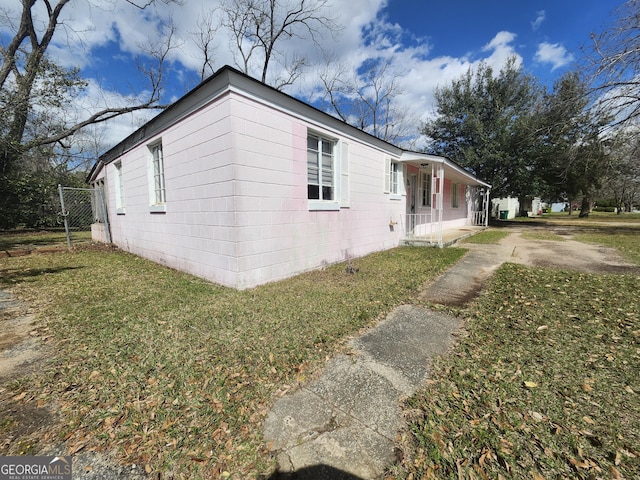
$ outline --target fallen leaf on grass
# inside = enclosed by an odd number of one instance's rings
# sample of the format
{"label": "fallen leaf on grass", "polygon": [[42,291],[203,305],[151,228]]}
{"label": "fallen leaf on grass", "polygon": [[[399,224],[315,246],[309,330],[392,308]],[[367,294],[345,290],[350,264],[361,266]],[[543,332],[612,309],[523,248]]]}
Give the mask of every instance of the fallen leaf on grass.
{"label": "fallen leaf on grass", "polygon": [[631,387],[627,385],[625,388],[625,390],[626,392],[632,394],[636,392],[631,388]]}
{"label": "fallen leaf on grass", "polygon": [[14,397],[13,398],[14,401],[18,401],[22,399],[26,396],[26,391],[18,395],[17,395]]}
{"label": "fallen leaf on grass", "polygon": [[622,477],[618,469],[613,466],[610,466],[610,470],[611,478],[614,479],[621,479]]}
{"label": "fallen leaf on grass", "polygon": [[587,469],[590,468],[590,464],[584,461],[580,461],[573,458],[569,458],[569,462],[576,467],[579,468]]}
{"label": "fallen leaf on grass", "polygon": [[592,425],[595,425],[596,423],[591,417],[584,415],[582,418],[583,421]]}
{"label": "fallen leaf on grass", "polygon": [[529,389],[535,388],[539,385],[538,384],[534,382],[530,381],[524,381],[524,386],[527,388],[531,388]]}
{"label": "fallen leaf on grass", "polygon": [[540,421],[544,419],[544,416],[538,412],[534,411],[530,411],[531,415],[535,420]]}

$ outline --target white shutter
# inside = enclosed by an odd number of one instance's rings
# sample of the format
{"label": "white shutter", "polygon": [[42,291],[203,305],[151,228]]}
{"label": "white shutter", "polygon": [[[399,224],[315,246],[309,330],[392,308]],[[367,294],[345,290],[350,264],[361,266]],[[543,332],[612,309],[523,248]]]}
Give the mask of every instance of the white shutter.
{"label": "white shutter", "polygon": [[391,164],[391,160],[389,157],[385,157],[384,168],[384,193],[390,193],[390,185],[391,181],[390,174]]}
{"label": "white shutter", "polygon": [[405,165],[403,164],[398,163],[398,194],[401,195],[406,195],[405,174]]}
{"label": "white shutter", "polygon": [[341,167],[340,182],[340,207],[350,207],[350,195],[349,172],[349,144],[346,142],[342,142],[341,147],[341,154],[340,163]]}

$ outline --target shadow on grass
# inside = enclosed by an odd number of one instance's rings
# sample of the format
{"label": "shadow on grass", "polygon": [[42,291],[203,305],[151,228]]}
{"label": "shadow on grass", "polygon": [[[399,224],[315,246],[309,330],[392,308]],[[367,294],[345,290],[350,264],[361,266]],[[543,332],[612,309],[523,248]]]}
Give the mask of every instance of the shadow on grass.
{"label": "shadow on grass", "polygon": [[[18,230],[0,231],[0,251],[24,248],[30,249],[34,249],[42,247],[62,246],[67,244],[67,237],[64,229],[53,229],[43,230]],[[80,242],[91,242],[91,231],[84,228],[70,228],[71,239],[73,243]]]}
{"label": "shadow on grass", "polygon": [[328,480],[364,480],[359,477],[354,475],[327,465],[317,465],[313,466],[307,467],[294,472],[276,472],[272,475],[266,478],[266,480],[315,480],[319,479]]}
{"label": "shadow on grass", "polygon": [[54,274],[69,270],[75,270],[85,267],[57,267],[55,268],[22,269],[14,269],[10,268],[0,269],[0,287],[8,287],[23,282],[28,281],[37,277],[48,274]]}
{"label": "shadow on grass", "polygon": [[626,235],[631,234],[640,234],[640,224],[636,225],[599,224],[579,223],[563,223],[551,220],[546,220],[543,218],[537,218],[524,221],[499,220],[493,219],[490,222],[490,227],[499,229],[539,227],[570,230],[574,232],[594,234],[604,234],[611,235],[622,234]]}

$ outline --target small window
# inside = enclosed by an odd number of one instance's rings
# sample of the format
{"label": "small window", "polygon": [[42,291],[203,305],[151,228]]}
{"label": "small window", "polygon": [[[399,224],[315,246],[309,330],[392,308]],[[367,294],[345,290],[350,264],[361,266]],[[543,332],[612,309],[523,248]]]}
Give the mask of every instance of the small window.
{"label": "small window", "polygon": [[401,163],[394,161],[390,158],[386,156],[385,160],[384,173],[384,193],[389,193],[392,200],[399,200],[404,193],[403,176],[403,168]]}
{"label": "small window", "polygon": [[151,207],[161,207],[156,211],[164,211],[164,206],[166,202],[165,177],[164,170],[164,163],[162,143],[158,142],[149,146],[151,157],[150,180],[150,199]]}
{"label": "small window", "polygon": [[459,206],[459,184],[457,183],[452,183],[451,190],[451,204],[452,208],[458,208]]}
{"label": "small window", "polygon": [[117,161],[119,162],[114,163],[115,173],[115,190],[116,206],[116,210],[117,214],[125,214],[125,206],[124,193],[122,171],[122,165],[121,161]]}
{"label": "small window", "polygon": [[427,207],[431,206],[431,175],[425,172],[421,172],[421,207]]}
{"label": "small window", "polygon": [[392,161],[390,165],[390,193],[398,195],[400,194],[399,188],[401,184],[400,173],[400,167],[398,162],[394,162]]}
{"label": "small window", "polygon": [[334,154],[335,142],[331,140],[315,135],[309,134],[307,141],[308,200],[331,201],[335,201],[335,156]]}

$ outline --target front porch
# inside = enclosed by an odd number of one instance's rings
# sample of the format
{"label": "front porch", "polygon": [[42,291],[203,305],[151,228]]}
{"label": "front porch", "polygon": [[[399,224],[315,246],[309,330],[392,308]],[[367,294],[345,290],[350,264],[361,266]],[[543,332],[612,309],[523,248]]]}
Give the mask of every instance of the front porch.
{"label": "front porch", "polygon": [[468,225],[470,226],[455,227],[443,230],[440,235],[433,235],[429,234],[419,235],[410,234],[408,235],[405,233],[400,243],[401,245],[422,246],[427,246],[443,248],[450,246],[464,239],[487,229],[488,227],[483,225],[475,226]]}
{"label": "front porch", "polygon": [[411,152],[404,155],[402,159],[406,198],[406,209],[402,219],[402,235],[401,244],[438,246],[442,248],[485,229],[488,225],[489,213],[489,201],[491,186],[473,175],[468,171],[446,158],[420,153]]}

